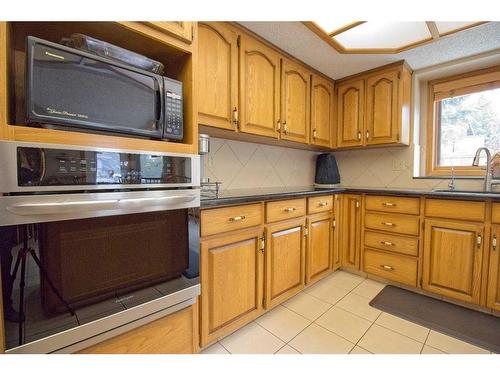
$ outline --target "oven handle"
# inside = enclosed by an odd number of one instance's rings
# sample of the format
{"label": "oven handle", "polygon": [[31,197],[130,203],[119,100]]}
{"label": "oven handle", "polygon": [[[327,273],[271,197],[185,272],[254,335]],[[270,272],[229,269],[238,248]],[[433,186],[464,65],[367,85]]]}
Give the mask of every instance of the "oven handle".
{"label": "oven handle", "polygon": [[197,198],[197,195],[180,195],[176,196],[150,197],[110,199],[106,200],[82,201],[61,201],[33,203],[20,203],[7,206],[7,210],[15,214],[22,215],[43,215],[73,212],[83,212],[103,210],[122,209],[127,208],[127,206],[162,204],[173,205],[191,202]]}

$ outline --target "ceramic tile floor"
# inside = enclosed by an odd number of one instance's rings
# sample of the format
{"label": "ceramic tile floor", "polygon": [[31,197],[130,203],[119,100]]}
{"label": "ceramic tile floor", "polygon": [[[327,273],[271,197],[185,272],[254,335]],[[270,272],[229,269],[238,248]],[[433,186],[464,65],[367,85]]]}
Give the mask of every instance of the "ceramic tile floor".
{"label": "ceramic tile floor", "polygon": [[226,336],[201,352],[205,354],[367,354],[372,353],[379,354],[487,354],[491,352],[481,348],[394,316],[369,306],[369,302],[383,288],[384,284],[342,271],[338,271],[306,289],[291,299],[276,307],[262,316],[230,335]]}

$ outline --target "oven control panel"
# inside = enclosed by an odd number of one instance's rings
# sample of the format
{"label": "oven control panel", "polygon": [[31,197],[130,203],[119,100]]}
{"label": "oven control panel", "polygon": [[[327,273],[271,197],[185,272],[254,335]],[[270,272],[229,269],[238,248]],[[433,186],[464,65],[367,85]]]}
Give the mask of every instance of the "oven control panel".
{"label": "oven control panel", "polygon": [[178,156],[127,153],[117,152],[58,149],[30,147],[17,147],[17,165],[18,187],[43,186],[112,185],[145,185],[190,183],[192,181],[191,158]]}
{"label": "oven control panel", "polygon": [[182,82],[174,80],[164,77],[165,107],[165,122],[163,138],[178,140],[183,140],[183,91]]}

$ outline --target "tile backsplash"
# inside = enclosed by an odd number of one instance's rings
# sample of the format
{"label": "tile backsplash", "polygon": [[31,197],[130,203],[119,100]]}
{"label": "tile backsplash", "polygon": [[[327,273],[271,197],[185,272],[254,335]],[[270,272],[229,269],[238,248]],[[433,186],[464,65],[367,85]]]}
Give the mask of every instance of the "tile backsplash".
{"label": "tile backsplash", "polygon": [[[212,182],[217,181],[222,182],[222,189],[242,189],[305,186],[314,184],[315,163],[317,152],[222,139],[210,137],[210,153],[202,156],[203,166],[203,177],[209,177]],[[449,179],[413,179],[413,165],[414,145],[407,147],[384,147],[373,149],[363,149],[333,152],[336,157],[341,177],[341,186],[348,187],[402,188],[423,189],[448,188]],[[482,180],[471,180],[457,179],[456,188],[460,190],[482,190]]]}
{"label": "tile backsplash", "polygon": [[306,186],[314,184],[315,163],[317,152],[295,149],[222,139],[210,137],[210,153],[202,156],[203,168],[202,177],[209,177],[212,182],[222,182],[222,190],[233,189],[243,189],[279,187],[283,188],[297,186]]}

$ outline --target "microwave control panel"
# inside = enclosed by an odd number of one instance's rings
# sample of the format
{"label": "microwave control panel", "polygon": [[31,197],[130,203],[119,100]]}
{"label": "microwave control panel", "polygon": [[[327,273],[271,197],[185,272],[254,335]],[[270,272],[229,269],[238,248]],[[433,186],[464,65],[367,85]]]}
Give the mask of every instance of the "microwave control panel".
{"label": "microwave control panel", "polygon": [[174,80],[164,77],[165,118],[165,122],[163,138],[167,139],[182,140],[183,138],[183,91],[182,82]]}

